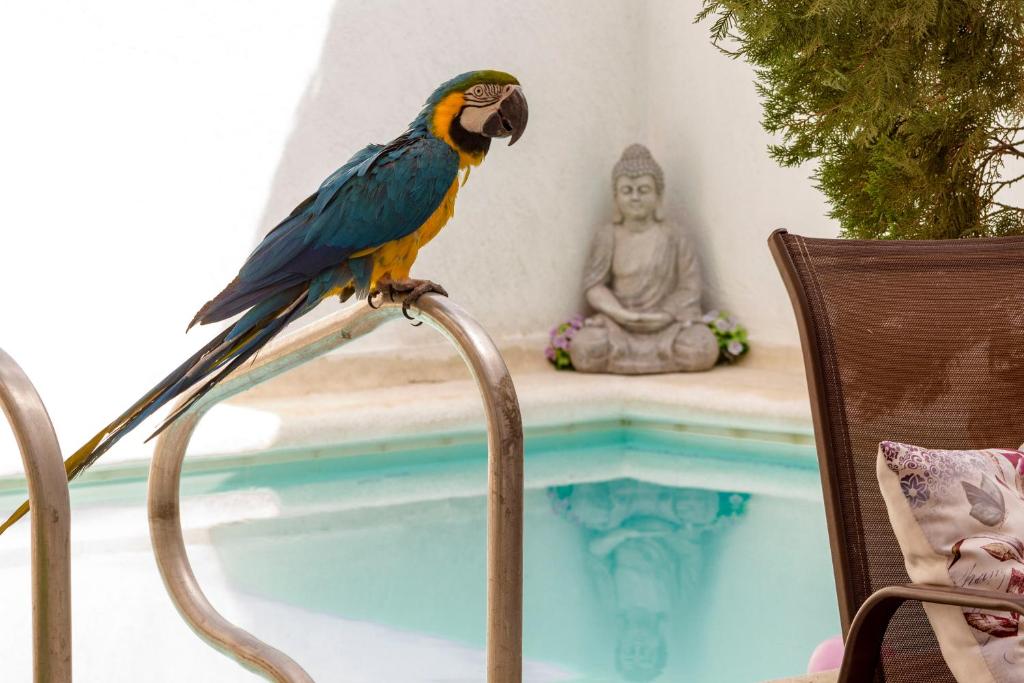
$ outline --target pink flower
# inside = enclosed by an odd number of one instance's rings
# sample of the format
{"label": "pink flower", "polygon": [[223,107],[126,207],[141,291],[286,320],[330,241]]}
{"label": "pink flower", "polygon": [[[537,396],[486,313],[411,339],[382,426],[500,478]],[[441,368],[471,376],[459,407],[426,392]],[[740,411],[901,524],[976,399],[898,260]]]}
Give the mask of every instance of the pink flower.
{"label": "pink flower", "polygon": [[1024,477],[1024,455],[1019,451],[1000,451],[1000,455],[1007,459],[1014,468],[1018,474],[1020,476]]}

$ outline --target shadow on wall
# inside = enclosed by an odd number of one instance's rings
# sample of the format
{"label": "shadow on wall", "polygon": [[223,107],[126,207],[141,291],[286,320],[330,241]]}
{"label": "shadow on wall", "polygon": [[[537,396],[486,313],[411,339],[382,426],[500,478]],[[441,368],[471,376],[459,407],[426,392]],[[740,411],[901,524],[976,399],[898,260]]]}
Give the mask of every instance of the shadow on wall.
{"label": "shadow on wall", "polygon": [[[639,57],[635,47],[643,23],[637,13],[620,3],[592,4],[572,2],[551,6],[537,0],[524,0],[513,5],[486,5],[470,1],[375,3],[339,0],[330,14],[318,67],[296,109],[293,129],[282,152],[255,240],[259,239],[352,154],[367,144],[386,142],[403,132],[435,87],[455,74],[478,68],[497,68],[515,73],[523,83],[531,106],[530,128],[513,149],[497,144],[460,194],[453,222],[420,255],[413,274],[439,281],[495,334],[540,332],[580,307],[579,280],[591,233],[608,209],[606,173],[624,144],[641,129]],[[338,306],[326,303],[309,320]],[[578,20],[585,5],[589,16],[584,25]]]}

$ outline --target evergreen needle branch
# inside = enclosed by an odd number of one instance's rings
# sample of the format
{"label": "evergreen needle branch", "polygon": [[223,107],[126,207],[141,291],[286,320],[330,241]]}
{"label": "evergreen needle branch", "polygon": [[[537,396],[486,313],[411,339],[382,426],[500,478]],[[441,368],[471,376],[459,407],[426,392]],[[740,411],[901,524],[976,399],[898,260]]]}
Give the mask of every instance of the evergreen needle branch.
{"label": "evergreen needle branch", "polygon": [[1024,158],[1024,151],[1017,148],[1016,144],[1008,143],[1001,143],[987,148],[995,154],[990,156],[1003,155],[1008,155],[1020,158]]}
{"label": "evergreen needle branch", "polygon": [[988,183],[991,187],[995,188],[993,194],[997,193],[1004,188],[1014,184],[1023,179],[1024,179],[1024,173],[1013,178],[1005,180],[996,181]]}
{"label": "evergreen needle branch", "polygon": [[708,21],[712,45],[732,57],[751,63],[763,109],[762,127],[779,138],[769,148],[770,156],[783,167],[813,162],[812,178],[830,203],[829,215],[839,221],[843,236],[858,238],[937,238],[1024,234],[1024,209],[995,201],[997,193],[1024,180],[1024,174],[999,178],[1004,162],[1024,156],[1024,3],[981,0],[907,3],[903,0],[704,0],[695,21]]}

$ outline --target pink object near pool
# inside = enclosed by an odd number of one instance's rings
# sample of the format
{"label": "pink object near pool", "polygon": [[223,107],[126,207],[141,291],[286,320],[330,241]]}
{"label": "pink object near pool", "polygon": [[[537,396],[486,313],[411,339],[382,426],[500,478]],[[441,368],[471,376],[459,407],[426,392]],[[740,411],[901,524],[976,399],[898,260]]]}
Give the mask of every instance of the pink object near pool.
{"label": "pink object near pool", "polygon": [[807,673],[815,673],[832,670],[840,668],[842,662],[844,651],[844,645],[842,637],[837,635],[822,642],[816,647],[811,656],[808,664]]}

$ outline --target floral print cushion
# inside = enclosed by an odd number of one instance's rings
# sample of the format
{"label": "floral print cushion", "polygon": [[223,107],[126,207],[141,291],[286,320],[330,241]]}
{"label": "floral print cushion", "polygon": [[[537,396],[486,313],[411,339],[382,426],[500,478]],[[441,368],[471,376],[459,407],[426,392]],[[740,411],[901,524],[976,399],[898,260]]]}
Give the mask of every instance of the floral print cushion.
{"label": "floral print cushion", "polygon": [[[964,451],[932,450],[889,441],[880,443],[877,464],[878,479],[894,531],[903,552],[908,575],[916,583],[949,585],[1020,594],[1024,591],[1024,452],[998,449]],[[1024,683],[1024,631],[1019,613],[983,611],[952,606],[925,605],[925,609],[935,631],[945,660],[960,683]]]}

